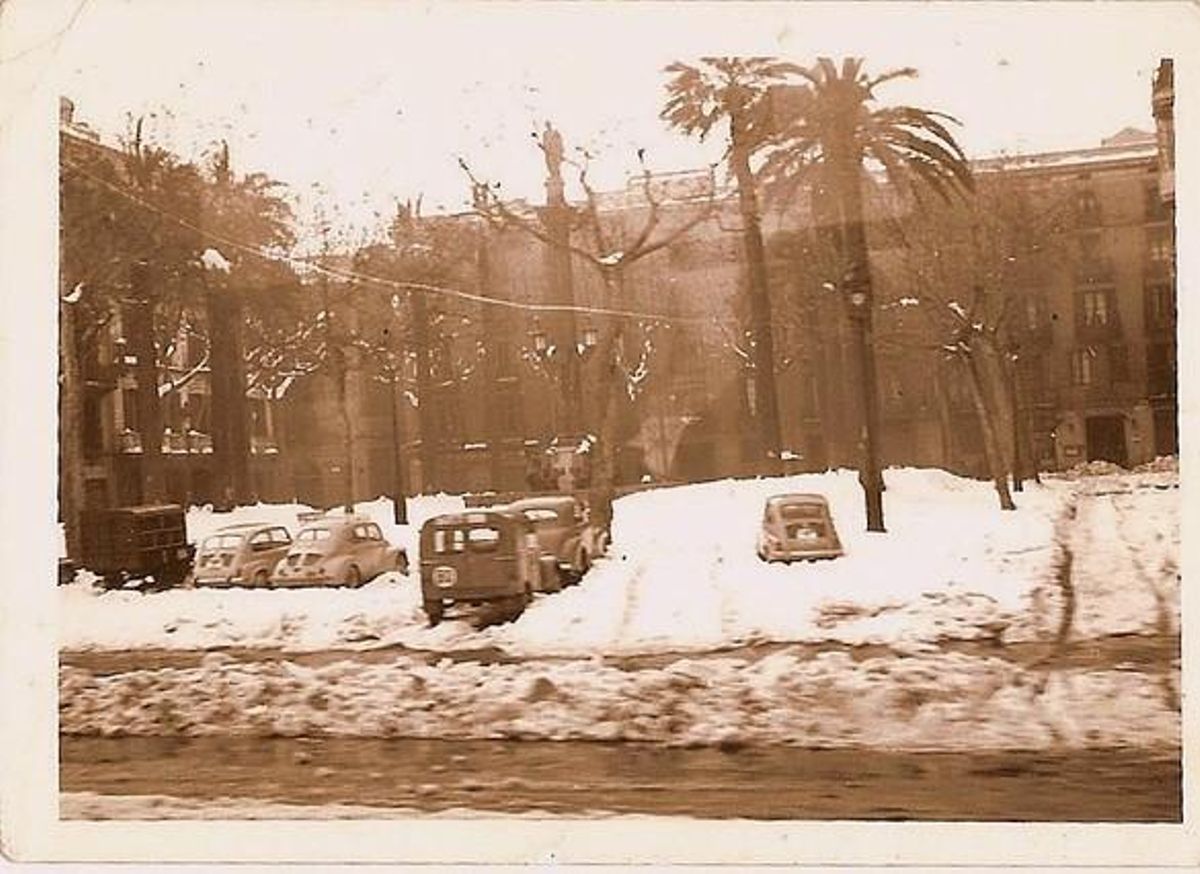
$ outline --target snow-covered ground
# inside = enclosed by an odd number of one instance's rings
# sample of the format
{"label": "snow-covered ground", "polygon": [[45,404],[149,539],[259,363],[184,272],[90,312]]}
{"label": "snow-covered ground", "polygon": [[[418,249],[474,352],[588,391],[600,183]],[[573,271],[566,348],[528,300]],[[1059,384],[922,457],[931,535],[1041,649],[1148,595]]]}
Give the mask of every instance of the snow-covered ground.
{"label": "snow-covered ground", "polygon": [[[1002,514],[989,485],[936,470],[897,469],[887,471],[887,535],[864,532],[861,491],[853,472],[708,483],[636,493],[616,501],[612,548],[578,587],[538,598],[517,622],[482,629],[461,618],[426,628],[416,578],[387,574],[361,589],[116,591],[103,592],[83,582],[61,588],[61,646],[71,650],[153,648],[276,647],[291,651],[400,645],[437,651],[493,646],[521,656],[567,656],[698,651],[758,641],[830,641],[883,644],[923,652],[940,639],[998,637],[1013,624],[1016,636],[1036,636],[1040,630],[1020,621],[1034,595],[1052,588],[1056,558],[1054,527],[1078,484],[1065,480],[1034,486],[1018,497],[1019,511]],[[788,490],[825,493],[848,554],[843,559],[819,564],[767,565],[755,557],[755,538],[765,497]],[[393,526],[390,503],[382,500],[359,508],[377,519],[392,540],[407,547],[415,568],[417,527],[429,515],[462,507],[460,498],[445,496],[410,501],[411,527]],[[193,540],[226,523],[258,519],[295,525],[297,506],[258,506],[223,514],[194,509],[187,520]]]}
{"label": "snow-covered ground", "polygon": [[760,744],[912,750],[1178,748],[1181,725],[1171,678],[1123,670],[1038,670],[1003,659],[954,654],[856,659],[845,653],[825,653],[812,658],[781,651],[757,660],[735,657],[682,658],[663,667],[630,671],[591,660],[487,664],[473,661],[430,665],[403,656],[382,665],[348,660],[311,668],[284,661],[237,663],[222,653],[209,654],[198,668],[145,670],[102,676],[68,666],[60,671],[60,726],[68,734],[408,737],[455,739],[629,740],[692,745]]}
{"label": "snow-covered ground", "polygon": [[1088,479],[1079,483],[1080,495],[1067,538],[1072,558],[1071,575],[1076,591],[1076,609],[1071,636],[1083,639],[1108,635],[1156,632],[1166,634],[1178,633],[1180,617],[1180,519],[1181,499],[1176,478],[1170,475],[1107,475]]}

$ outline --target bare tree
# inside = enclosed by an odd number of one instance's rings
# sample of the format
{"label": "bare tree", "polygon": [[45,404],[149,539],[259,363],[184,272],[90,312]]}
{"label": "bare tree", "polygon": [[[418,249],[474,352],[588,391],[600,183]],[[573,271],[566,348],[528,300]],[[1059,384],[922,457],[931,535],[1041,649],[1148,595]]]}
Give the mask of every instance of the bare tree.
{"label": "bare tree", "polygon": [[[717,190],[711,167],[704,200],[691,205],[692,213],[680,223],[665,225],[663,202],[654,190],[653,176],[639,150],[640,194],[646,210],[640,227],[627,236],[622,225],[604,220],[599,197],[588,179],[589,154],[583,152],[577,165],[579,185],[584,195],[583,203],[575,208],[573,226],[577,233],[558,240],[533,212],[501,198],[499,185],[478,179],[464,160],[459,161],[470,182],[473,207],[494,228],[517,230],[548,246],[558,247],[579,258],[597,272],[602,281],[604,308],[612,310],[628,303],[628,270],[635,264],[677,242],[715,213]],[[608,329],[602,332],[596,355],[600,363],[599,395],[602,400],[599,430],[598,462],[594,476],[599,488],[611,497],[616,477],[615,452],[617,411],[622,393],[636,395],[649,372],[649,361],[654,348],[652,336],[645,332],[636,350],[629,348],[626,317],[612,317]]]}

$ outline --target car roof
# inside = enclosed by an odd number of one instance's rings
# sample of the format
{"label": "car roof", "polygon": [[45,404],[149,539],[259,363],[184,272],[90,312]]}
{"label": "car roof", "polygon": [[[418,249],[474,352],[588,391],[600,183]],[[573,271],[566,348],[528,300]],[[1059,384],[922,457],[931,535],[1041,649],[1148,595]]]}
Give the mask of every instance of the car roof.
{"label": "car roof", "polygon": [[552,496],[530,497],[511,502],[508,507],[514,510],[520,510],[542,508],[558,510],[574,506],[576,502],[574,496]]}
{"label": "car roof", "polygon": [[823,495],[810,493],[790,493],[788,494],[780,494],[769,497],[766,501],[770,504],[776,506],[792,504],[799,505],[817,505],[828,506],[828,501]]}
{"label": "car roof", "polygon": [[497,522],[518,522],[523,520],[512,512],[508,512],[509,507],[497,508],[491,508],[469,509],[463,512],[441,514],[426,520],[425,525],[435,527],[457,527],[467,525],[480,525],[493,524]]}
{"label": "car roof", "polygon": [[277,523],[259,522],[250,522],[248,523],[236,523],[223,526],[213,533],[221,533],[242,531],[266,528],[282,528],[286,526]]}

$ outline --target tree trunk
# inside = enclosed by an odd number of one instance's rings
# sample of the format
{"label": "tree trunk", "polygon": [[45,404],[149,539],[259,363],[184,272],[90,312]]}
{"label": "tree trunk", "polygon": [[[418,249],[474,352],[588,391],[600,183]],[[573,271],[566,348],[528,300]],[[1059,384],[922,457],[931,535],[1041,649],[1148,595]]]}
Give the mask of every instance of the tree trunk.
{"label": "tree trunk", "polygon": [[937,407],[942,445],[942,464],[954,466],[956,459],[953,438],[954,433],[952,415],[949,402],[944,387],[942,368],[940,364],[935,364],[932,375],[934,384],[933,389]]}
{"label": "tree trunk", "polygon": [[78,350],[76,346],[75,315],[72,304],[59,303],[59,360],[60,364],[59,433],[60,518],[64,526],[66,557],[76,561],[81,560],[81,519],[84,497],[81,379]]}
{"label": "tree trunk", "polygon": [[862,451],[859,478],[864,491],[867,531],[885,532],[882,495],[884,486],[879,457],[879,414],[877,392],[877,375],[873,334],[874,300],[860,178],[860,164],[847,144],[842,155],[835,158],[833,168],[840,198],[842,238],[846,259],[850,265],[845,287],[850,309],[850,318],[860,380],[862,425],[861,438]]}
{"label": "tree trunk", "polygon": [[998,443],[998,437],[987,402],[982,374],[972,351],[965,354],[964,359],[968,372],[972,397],[983,436],[985,454],[1002,510],[1014,510],[1015,506],[1010,493]]}
{"label": "tree trunk", "polygon": [[390,370],[388,387],[390,398],[391,425],[393,446],[392,460],[394,519],[395,524],[408,524],[406,500],[408,491],[404,456],[402,449],[404,439],[401,414],[399,404],[404,403],[404,399],[396,397],[399,393],[400,375],[396,370]]}
{"label": "tree trunk", "polygon": [[1006,399],[1009,405],[1011,421],[1012,465],[1013,492],[1023,492],[1024,463],[1020,424],[1019,398],[1017,388],[1017,381],[1016,364],[1006,357],[1004,371],[1005,379]]}
{"label": "tree trunk", "polygon": [[437,484],[436,467],[436,443],[435,426],[431,413],[434,403],[432,396],[432,381],[430,372],[429,333],[428,313],[424,296],[421,292],[415,292],[412,297],[413,328],[416,357],[418,407],[417,405],[421,469],[422,491],[428,494],[432,493]]}
{"label": "tree trunk", "polygon": [[620,393],[623,389],[623,379],[619,373],[618,361],[623,345],[623,325],[619,322],[606,342],[596,352],[601,355],[602,368],[598,395],[603,401],[599,424],[597,453],[593,463],[592,478],[594,491],[597,496],[592,511],[597,524],[607,529],[611,522],[612,502],[615,498],[616,482],[616,458]]}
{"label": "tree trunk", "polygon": [[140,468],[141,478],[140,500],[144,504],[162,503],[166,498],[162,451],[163,424],[158,390],[159,374],[153,324],[154,303],[148,264],[138,263],[131,270],[131,298],[127,313],[129,347],[136,359],[134,370],[136,383],[137,417],[142,451]]}
{"label": "tree trunk", "polygon": [[348,395],[349,363],[343,350],[338,350],[334,376],[337,390],[337,398],[343,426],[343,504],[346,512],[353,512],[355,499],[354,450],[353,425]]}
{"label": "tree trunk", "polygon": [[743,123],[738,115],[732,115],[730,122],[732,148],[729,160],[736,178],[748,272],[753,339],[754,379],[761,454],[760,463],[767,473],[776,474],[781,471],[780,455],[782,443],[775,370],[774,343],[765,250],[762,236],[759,207],[754,178],[749,163],[749,150],[744,143]]}
{"label": "tree trunk", "polygon": [[211,403],[211,423],[213,443],[213,459],[217,493],[223,505],[232,506],[248,503],[250,499],[249,466],[250,447],[245,372],[241,337],[242,329],[242,309],[232,290],[223,286],[209,288],[206,297],[206,307],[210,327]]}

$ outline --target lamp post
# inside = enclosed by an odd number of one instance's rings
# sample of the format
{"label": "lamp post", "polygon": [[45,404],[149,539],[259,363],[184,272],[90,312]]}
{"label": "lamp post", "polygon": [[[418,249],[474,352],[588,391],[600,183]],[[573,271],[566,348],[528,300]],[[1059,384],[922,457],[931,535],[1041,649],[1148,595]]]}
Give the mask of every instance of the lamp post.
{"label": "lamp post", "polygon": [[598,344],[598,331],[589,323],[576,333],[571,332],[569,346],[556,342],[535,318],[534,326],[529,335],[530,347],[526,356],[536,368],[558,382],[563,394],[563,411],[559,418],[558,427],[566,433],[575,433],[582,429],[582,398],[580,365],[592,355]]}
{"label": "lamp post", "polygon": [[873,532],[884,532],[882,493],[883,483],[878,454],[877,440],[879,431],[876,369],[873,348],[871,300],[869,280],[862,269],[851,269],[844,281],[848,313],[852,328],[852,340],[859,363],[861,404],[863,413],[861,439],[862,452],[859,479],[865,495],[867,530]]}
{"label": "lamp post", "polygon": [[400,390],[400,372],[393,362],[388,368],[389,389],[393,448],[393,488],[394,522],[399,525],[408,525],[406,505],[407,480],[402,448],[403,438],[403,425],[397,397]]}

